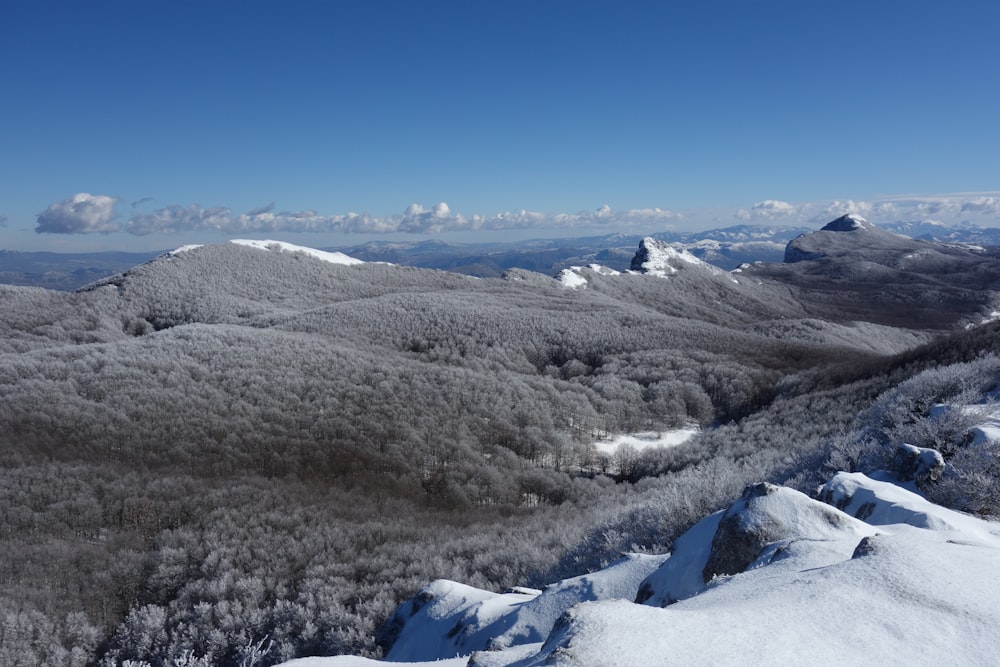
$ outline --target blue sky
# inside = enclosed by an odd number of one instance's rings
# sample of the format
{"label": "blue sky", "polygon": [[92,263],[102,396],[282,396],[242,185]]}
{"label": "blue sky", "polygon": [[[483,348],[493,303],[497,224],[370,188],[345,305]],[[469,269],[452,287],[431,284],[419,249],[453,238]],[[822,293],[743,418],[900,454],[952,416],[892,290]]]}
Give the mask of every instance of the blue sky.
{"label": "blue sky", "polygon": [[1000,4],[991,2],[622,2],[357,1],[299,2],[24,2],[0,8],[0,249],[155,249],[240,236],[284,238],[314,247],[432,233],[451,238],[503,238],[722,226],[751,220],[817,225],[833,213],[852,211],[879,220],[921,218],[1000,225],[1000,38]]}

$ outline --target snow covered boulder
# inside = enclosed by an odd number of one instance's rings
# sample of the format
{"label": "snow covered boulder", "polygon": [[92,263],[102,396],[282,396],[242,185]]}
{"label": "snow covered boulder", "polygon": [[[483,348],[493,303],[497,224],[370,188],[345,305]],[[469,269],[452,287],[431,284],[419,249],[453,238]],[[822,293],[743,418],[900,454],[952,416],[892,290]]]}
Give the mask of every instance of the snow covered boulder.
{"label": "snow covered boulder", "polygon": [[468,654],[475,650],[482,650],[497,633],[497,629],[488,627],[496,618],[508,615],[511,610],[540,593],[535,591],[498,594],[444,579],[432,582],[419,591],[417,595],[400,605],[380,630],[376,639],[386,650],[387,659],[410,662],[431,660]]}
{"label": "snow covered boulder", "polygon": [[424,587],[417,595],[400,605],[380,631],[378,641],[386,649],[386,659],[406,662],[443,659],[485,650],[500,650],[544,640],[564,612],[581,602],[616,599],[632,599],[640,582],[664,562],[668,556],[629,554],[602,570],[550,584],[543,591],[515,587],[502,595],[446,580],[438,580]]}
{"label": "snow covered boulder", "polygon": [[919,486],[931,481],[936,481],[945,470],[945,463],[941,453],[934,449],[917,447],[909,444],[901,444],[896,450],[893,461],[893,468],[901,482],[913,481]]}
{"label": "snow covered boulder", "polygon": [[833,507],[813,500],[794,490],[765,483],[747,487],[741,497],[726,510],[713,537],[711,551],[702,573],[705,583],[718,576],[734,574],[744,571],[757,561],[768,545],[783,540],[805,539],[820,540],[839,539],[849,535],[853,538],[871,534],[869,527]]}
{"label": "snow covered boulder", "polygon": [[674,552],[666,563],[643,582],[636,598],[637,602],[655,606],[666,606],[701,593],[713,579],[759,567],[784,557],[795,541],[821,542],[821,548],[830,550],[831,561],[848,557],[862,538],[874,534],[875,529],[837,509],[789,488],[762,483],[747,487],[741,497],[723,512],[717,512],[698,523],[676,541]]}

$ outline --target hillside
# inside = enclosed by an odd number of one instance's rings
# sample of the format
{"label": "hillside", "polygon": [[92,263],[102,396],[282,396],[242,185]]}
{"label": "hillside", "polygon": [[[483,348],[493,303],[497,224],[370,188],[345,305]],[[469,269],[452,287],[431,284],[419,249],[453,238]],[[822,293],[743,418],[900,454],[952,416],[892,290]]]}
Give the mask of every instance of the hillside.
{"label": "hillside", "polygon": [[[3,444],[0,591],[9,619],[0,641],[2,664],[115,664],[142,659],[157,667],[187,654],[235,665],[265,637],[274,642],[265,664],[307,655],[381,655],[376,631],[397,605],[435,578],[463,581],[479,589],[530,588],[599,571],[627,551],[666,552],[696,520],[729,504],[745,485],[765,481],[806,489],[820,482],[827,462],[879,465],[899,439],[943,451],[955,472],[937,500],[965,509],[991,513],[995,505],[990,479],[979,479],[960,495],[954,485],[983,465],[964,444],[973,417],[959,410],[931,419],[933,404],[985,395],[997,378],[995,324],[979,324],[995,299],[993,260],[986,254],[928,244],[939,270],[918,274],[938,292],[882,284],[886,297],[912,299],[887,317],[882,300],[869,298],[873,284],[855,281],[858,244],[850,229],[790,243],[824,249],[824,257],[726,272],[654,237],[637,240],[629,270],[612,270],[597,263],[568,267],[559,278],[518,269],[493,279],[372,262],[277,242],[243,242],[182,248],[70,293],[25,287],[0,287],[0,440]],[[906,275],[906,244],[863,260]],[[932,299],[950,297],[945,316],[927,322]],[[682,442],[638,451],[630,442]]]}

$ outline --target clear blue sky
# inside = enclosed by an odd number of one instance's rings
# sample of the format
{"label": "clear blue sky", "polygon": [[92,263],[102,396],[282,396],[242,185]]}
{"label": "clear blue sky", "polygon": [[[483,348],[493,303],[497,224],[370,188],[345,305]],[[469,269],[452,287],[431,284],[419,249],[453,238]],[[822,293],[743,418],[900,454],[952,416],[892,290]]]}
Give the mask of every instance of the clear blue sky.
{"label": "clear blue sky", "polygon": [[965,219],[984,225],[1000,225],[1000,3],[899,1],[677,2],[416,1],[230,2],[199,1],[59,2],[11,0],[0,11],[0,248],[35,249],[155,248],[239,236],[276,237],[319,246],[368,238],[372,232],[475,230],[465,234],[539,236],[673,226],[719,226],[753,218],[805,224],[840,206],[874,215]]}

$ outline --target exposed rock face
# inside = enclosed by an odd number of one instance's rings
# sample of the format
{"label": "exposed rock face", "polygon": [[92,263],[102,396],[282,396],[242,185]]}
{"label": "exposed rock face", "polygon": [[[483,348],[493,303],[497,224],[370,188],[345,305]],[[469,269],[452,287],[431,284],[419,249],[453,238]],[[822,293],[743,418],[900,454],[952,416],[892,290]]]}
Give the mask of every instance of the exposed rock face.
{"label": "exposed rock face", "polygon": [[776,538],[776,526],[769,522],[755,521],[747,521],[744,510],[758,498],[764,497],[777,490],[776,486],[766,483],[760,483],[745,489],[740,501],[732,505],[723,516],[712,542],[712,549],[703,571],[703,580],[707,583],[718,575],[735,574],[743,571],[754,561],[765,546]]}

